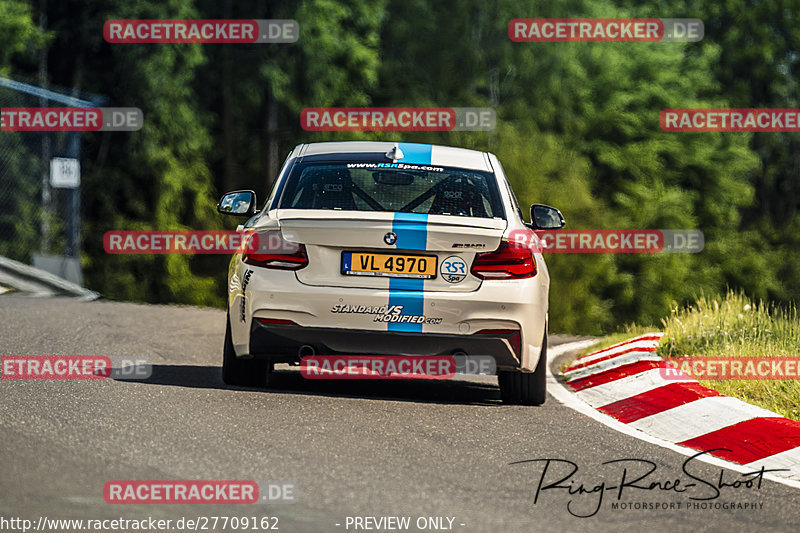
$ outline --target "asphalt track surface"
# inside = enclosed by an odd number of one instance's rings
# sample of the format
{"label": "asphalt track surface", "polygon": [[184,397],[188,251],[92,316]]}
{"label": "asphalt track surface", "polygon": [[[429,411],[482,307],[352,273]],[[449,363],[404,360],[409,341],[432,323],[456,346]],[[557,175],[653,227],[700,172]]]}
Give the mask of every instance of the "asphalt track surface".
{"label": "asphalt track surface", "polygon": [[[718,499],[693,503],[690,496],[709,497],[713,489],[702,483],[686,491],[628,488],[606,491],[595,515],[581,519],[570,514],[592,514],[600,493],[569,495],[567,489],[542,490],[534,501],[545,462],[510,463],[539,459],[565,459],[579,465],[570,487],[618,486],[625,466],[630,480],[645,462],[601,464],[616,459],[650,460],[657,469],[640,484],[670,485],[670,480],[692,481],[681,471],[687,457],[617,432],[549,398],[543,407],[502,406],[495,378],[477,377],[448,381],[306,381],[294,372],[285,374],[276,388],[266,390],[231,388],[221,383],[220,366],[225,314],[218,310],[108,302],[77,302],[68,298],[33,298],[10,293],[0,297],[0,355],[102,355],[146,358],[154,364],[152,377],[144,381],[96,380],[0,380],[0,517],[102,519],[151,517],[165,519],[207,516],[276,516],[282,532],[357,531],[345,527],[347,516],[410,516],[413,525],[418,517],[454,517],[453,532],[594,531],[799,531],[798,490],[765,480],[760,486],[723,487]],[[108,480],[280,480],[297,484],[298,503],[277,505],[115,505],[104,502],[103,487]],[[717,486],[721,468],[696,461],[686,467],[695,476]],[[566,464],[553,462],[543,486],[558,478],[549,476]],[[722,470],[725,483],[741,479],[741,474]],[[755,504],[755,509],[723,509],[720,505]],[[655,504],[674,504],[674,509],[652,509]],[[612,508],[616,502],[640,509]],[[695,503],[719,507],[688,508]]]}

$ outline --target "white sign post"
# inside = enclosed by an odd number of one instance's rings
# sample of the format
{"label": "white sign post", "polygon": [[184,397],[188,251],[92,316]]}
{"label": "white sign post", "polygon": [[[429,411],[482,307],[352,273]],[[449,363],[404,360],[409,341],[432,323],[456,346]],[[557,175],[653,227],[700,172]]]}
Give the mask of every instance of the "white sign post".
{"label": "white sign post", "polygon": [[80,185],[80,164],[78,159],[70,158],[52,158],[50,166],[50,183],[53,188],[78,188]]}

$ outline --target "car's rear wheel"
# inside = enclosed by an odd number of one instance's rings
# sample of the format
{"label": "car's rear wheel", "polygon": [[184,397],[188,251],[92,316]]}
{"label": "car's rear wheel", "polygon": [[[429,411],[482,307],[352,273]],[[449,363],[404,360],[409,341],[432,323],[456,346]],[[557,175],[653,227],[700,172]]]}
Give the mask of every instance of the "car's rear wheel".
{"label": "car's rear wheel", "polygon": [[506,371],[498,371],[498,378],[502,401],[507,404],[530,405],[541,405],[545,402],[546,396],[547,347],[547,333],[545,332],[542,349],[539,360],[534,372]]}
{"label": "car's rear wheel", "polygon": [[241,386],[252,386],[254,387],[267,385],[273,367],[266,360],[254,359],[241,359],[236,356],[232,340],[229,316],[226,320],[226,331],[223,352],[222,375],[223,382],[228,385]]}

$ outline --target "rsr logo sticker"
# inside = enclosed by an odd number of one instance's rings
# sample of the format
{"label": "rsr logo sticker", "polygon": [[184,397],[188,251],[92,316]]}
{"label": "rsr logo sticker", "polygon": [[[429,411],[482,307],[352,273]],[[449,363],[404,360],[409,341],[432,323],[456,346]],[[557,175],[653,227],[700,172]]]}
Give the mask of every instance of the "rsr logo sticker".
{"label": "rsr logo sticker", "polygon": [[441,273],[444,280],[450,283],[458,283],[465,279],[467,272],[467,265],[462,259],[456,256],[451,256],[442,261],[441,266]]}

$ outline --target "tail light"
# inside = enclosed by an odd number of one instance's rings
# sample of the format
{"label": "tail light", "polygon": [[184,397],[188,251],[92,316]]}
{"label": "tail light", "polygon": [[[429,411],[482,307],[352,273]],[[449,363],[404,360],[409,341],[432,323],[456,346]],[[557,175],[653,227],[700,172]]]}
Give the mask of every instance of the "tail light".
{"label": "tail light", "polygon": [[255,319],[259,322],[268,325],[298,325],[294,321],[285,319],[258,318]]}
{"label": "tail light", "polygon": [[266,268],[288,270],[298,270],[304,268],[309,263],[304,244],[286,241],[279,230],[275,231],[253,233],[249,238],[243,253],[243,262],[247,264]]}
{"label": "tail light", "polygon": [[481,279],[519,279],[532,277],[537,274],[537,266],[531,250],[523,244],[503,240],[496,251],[477,254],[472,264],[471,273]]}
{"label": "tail light", "polygon": [[520,358],[521,348],[521,344],[520,331],[515,329],[483,329],[476,332],[475,335],[481,335],[501,337],[508,341],[514,353],[518,359]]}

